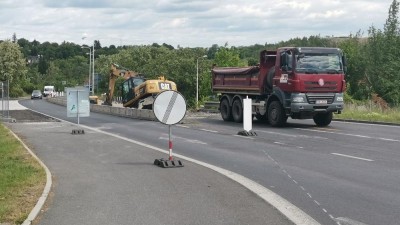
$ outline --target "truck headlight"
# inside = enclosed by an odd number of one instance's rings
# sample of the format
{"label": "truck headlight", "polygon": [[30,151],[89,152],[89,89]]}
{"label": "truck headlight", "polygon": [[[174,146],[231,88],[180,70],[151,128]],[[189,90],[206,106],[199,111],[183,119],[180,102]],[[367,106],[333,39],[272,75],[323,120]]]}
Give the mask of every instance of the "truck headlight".
{"label": "truck headlight", "polygon": [[337,98],[336,96],[336,101],[341,102],[343,102],[343,96],[338,96]]}
{"label": "truck headlight", "polygon": [[293,97],[292,100],[292,102],[296,103],[300,103],[305,102],[304,99],[304,97],[298,96],[297,97]]}

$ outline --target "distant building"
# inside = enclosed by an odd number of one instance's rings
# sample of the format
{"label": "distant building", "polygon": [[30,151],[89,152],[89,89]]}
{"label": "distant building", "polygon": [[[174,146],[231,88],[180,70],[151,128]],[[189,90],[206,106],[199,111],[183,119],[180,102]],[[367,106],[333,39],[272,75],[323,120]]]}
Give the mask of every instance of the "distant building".
{"label": "distant building", "polygon": [[27,64],[32,65],[30,64],[35,64],[39,63],[40,57],[40,55],[36,56],[28,56],[27,59]]}

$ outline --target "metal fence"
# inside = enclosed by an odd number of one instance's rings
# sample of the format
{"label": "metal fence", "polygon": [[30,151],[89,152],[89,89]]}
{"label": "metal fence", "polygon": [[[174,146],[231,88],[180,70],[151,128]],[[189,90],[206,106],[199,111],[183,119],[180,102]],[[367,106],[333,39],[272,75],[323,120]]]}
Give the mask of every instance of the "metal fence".
{"label": "metal fence", "polygon": [[1,102],[0,109],[0,115],[2,120],[8,119],[10,118],[9,109],[9,82],[8,80],[6,81],[0,81],[0,95],[1,93],[0,100],[0,104]]}

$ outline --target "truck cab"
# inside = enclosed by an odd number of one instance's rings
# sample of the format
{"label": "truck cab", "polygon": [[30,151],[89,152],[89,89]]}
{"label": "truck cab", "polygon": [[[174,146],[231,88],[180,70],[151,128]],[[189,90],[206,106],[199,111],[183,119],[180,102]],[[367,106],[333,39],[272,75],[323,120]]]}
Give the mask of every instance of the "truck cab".
{"label": "truck cab", "polygon": [[303,48],[282,48],[278,50],[278,58],[276,63],[275,72],[273,79],[273,92],[281,99],[282,105],[288,116],[297,119],[304,119],[313,118],[318,114],[327,117],[331,117],[331,112],[340,113],[343,109],[343,93],[345,90],[345,59],[341,50],[336,48],[326,48],[307,47]]}

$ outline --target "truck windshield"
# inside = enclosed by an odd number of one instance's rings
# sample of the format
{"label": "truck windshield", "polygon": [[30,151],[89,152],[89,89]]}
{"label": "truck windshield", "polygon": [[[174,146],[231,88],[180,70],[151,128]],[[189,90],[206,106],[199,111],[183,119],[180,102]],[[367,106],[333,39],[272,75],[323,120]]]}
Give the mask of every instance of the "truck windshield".
{"label": "truck windshield", "polygon": [[296,61],[296,72],[313,73],[318,73],[316,74],[323,73],[334,74],[338,74],[343,72],[343,66],[341,58],[339,54],[331,53],[299,53],[295,55]]}

